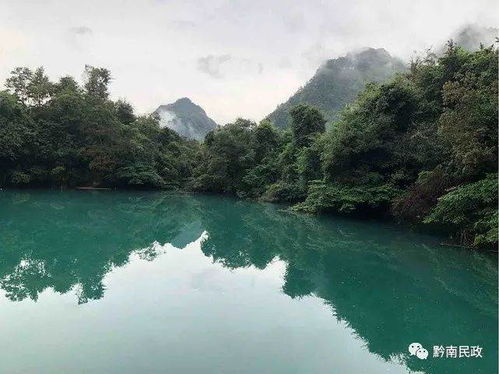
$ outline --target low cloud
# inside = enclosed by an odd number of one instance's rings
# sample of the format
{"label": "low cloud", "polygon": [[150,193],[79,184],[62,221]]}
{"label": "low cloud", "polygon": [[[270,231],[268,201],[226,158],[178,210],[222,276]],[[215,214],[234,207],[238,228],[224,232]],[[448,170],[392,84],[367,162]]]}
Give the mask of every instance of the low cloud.
{"label": "low cloud", "polygon": [[186,20],[172,20],[169,24],[172,28],[177,29],[182,31],[189,30],[190,30],[196,27],[196,23],[192,21]]}
{"label": "low cloud", "polygon": [[89,35],[93,34],[93,32],[91,28],[84,26],[77,26],[79,27],[74,27],[70,29],[70,32],[76,35]]}
{"label": "low cloud", "polygon": [[262,63],[261,62],[257,64],[258,68],[258,74],[262,74],[264,70],[264,67]]}
{"label": "low cloud", "polygon": [[277,64],[278,68],[282,69],[286,69],[291,68],[293,64],[292,63],[290,59],[291,58],[286,57],[282,57]]}
{"label": "low cloud", "polygon": [[240,78],[244,76],[251,76],[262,75],[264,72],[264,65],[261,61],[256,61],[250,58],[235,57],[227,54],[223,55],[210,55],[203,57],[197,59],[197,66],[198,70],[214,78],[219,79],[223,78],[226,79]]}
{"label": "low cloud", "polygon": [[303,52],[302,52],[301,56],[304,60],[308,66],[312,68],[320,66],[323,62],[335,56],[334,50],[325,47],[324,43],[318,42],[308,48]]}
{"label": "low cloud", "polygon": [[287,30],[294,33],[302,31],[306,26],[305,18],[304,17],[302,13],[293,13],[295,14],[285,15],[282,18],[283,23]]}
{"label": "low cloud", "polygon": [[209,75],[210,76],[217,79],[223,78],[223,73],[221,69],[223,64],[231,60],[231,56],[227,54],[222,55],[209,55],[204,57],[198,58],[197,62],[197,66],[198,70]]}

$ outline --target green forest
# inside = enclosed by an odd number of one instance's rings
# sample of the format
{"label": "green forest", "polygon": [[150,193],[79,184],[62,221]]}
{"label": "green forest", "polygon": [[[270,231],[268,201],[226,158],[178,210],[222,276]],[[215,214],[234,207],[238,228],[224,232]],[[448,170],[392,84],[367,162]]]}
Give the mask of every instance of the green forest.
{"label": "green forest", "polygon": [[259,123],[241,119],[211,131],[202,143],[182,138],[169,128],[161,128],[155,115],[137,116],[130,104],[122,100],[114,101],[109,98],[110,71],[86,65],[84,82],[81,86],[73,77],[63,77],[52,83],[42,69],[15,68],[5,83],[6,90],[0,92],[0,187],[31,187],[72,188],[82,186],[121,188],[163,189],[229,194],[244,198],[288,203],[293,211],[311,213],[329,213],[388,219],[447,233],[454,243],[472,247],[497,248],[497,182],[498,54],[496,48],[490,47],[469,52],[449,42],[446,52],[440,56],[429,54],[424,58],[413,60],[407,70],[382,83],[369,83],[352,104],[346,106],[335,121],[327,125],[322,112],[311,106],[300,104],[289,109],[291,125],[282,131],[266,120]]}

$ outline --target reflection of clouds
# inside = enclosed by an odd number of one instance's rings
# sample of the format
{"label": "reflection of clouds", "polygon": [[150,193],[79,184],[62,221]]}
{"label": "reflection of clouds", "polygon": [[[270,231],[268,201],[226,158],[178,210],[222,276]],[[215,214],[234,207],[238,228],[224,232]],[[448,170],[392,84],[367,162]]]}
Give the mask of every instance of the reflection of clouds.
{"label": "reflection of clouds", "polygon": [[225,284],[220,282],[219,273],[219,269],[212,267],[202,269],[202,270],[192,275],[190,281],[190,285],[194,290],[209,291],[213,291],[218,292],[234,288],[232,284]]}
{"label": "reflection of clouds", "polygon": [[[206,292],[230,292],[236,290],[253,289],[263,283],[268,284],[272,284],[277,290],[283,281],[286,265],[285,261],[274,260],[264,269],[259,269],[252,265],[244,268],[228,269],[218,262],[208,264],[208,266],[194,273],[191,278],[190,282],[190,286],[195,290]],[[207,258],[201,253],[198,260],[206,263]],[[232,278],[238,281],[231,281]]]}
{"label": "reflection of clouds", "polygon": [[45,261],[28,258],[26,258],[21,260],[19,264],[15,267],[13,272],[5,277],[6,280],[14,278],[17,276],[28,273],[44,275],[48,275],[46,270]]}
{"label": "reflection of clouds", "polygon": [[79,303],[103,298],[105,290],[102,281],[106,274],[141,258],[150,261],[171,248],[158,243],[172,243],[173,247],[182,248],[195,241],[206,237],[195,208],[196,200],[180,199],[164,194],[102,195],[98,198],[92,194],[65,194],[4,192],[1,197],[2,217],[10,218],[0,226],[0,287],[8,300],[17,301],[28,299],[36,301],[43,292],[62,294],[69,292],[77,297]]}
{"label": "reflection of clouds", "polygon": [[150,246],[136,251],[135,253],[140,259],[148,261],[151,261],[161,254],[166,253],[166,245],[162,245],[157,242],[152,243]]}
{"label": "reflection of clouds", "polygon": [[175,249],[180,250],[188,248],[193,246],[200,249],[202,242],[208,238],[208,233],[204,230],[196,239],[186,243],[183,247],[177,247],[173,245],[174,241],[173,239],[171,243],[160,244],[158,241],[154,241],[150,246],[137,250],[132,253],[132,256],[135,255],[142,260],[151,261],[155,259],[159,256],[166,253],[168,249]]}
{"label": "reflection of clouds", "polygon": [[[272,206],[212,197],[132,193],[77,194],[83,200],[67,199],[70,193],[51,193],[28,195],[16,195],[1,204],[8,219],[0,227],[0,238],[9,240],[0,249],[0,283],[10,301],[39,298],[40,305],[28,302],[21,306],[0,297],[0,312],[10,308],[16,321],[27,316],[16,308],[32,307],[35,317],[20,325],[25,332],[30,322],[39,321],[40,312],[58,303],[64,307],[62,317],[77,312],[79,320],[85,311],[103,318],[104,331],[109,328],[120,344],[131,335],[118,335],[131,325],[123,323],[125,316],[135,323],[153,326],[155,335],[159,329],[166,328],[160,339],[172,338],[172,346],[179,347],[179,338],[185,337],[185,348],[200,341],[190,333],[205,332],[207,326],[213,326],[217,333],[234,334],[234,326],[249,326],[245,334],[238,334],[246,345],[257,346],[265,338],[279,338],[275,346],[280,349],[293,338],[288,332],[296,328],[297,351],[313,345],[313,355],[317,358],[317,347],[325,348],[324,357],[331,357],[330,344],[321,344],[317,338],[333,336],[323,328],[331,325],[331,314],[341,321],[335,331],[345,331],[338,339],[342,348],[334,351],[334,362],[351,362],[351,357],[371,357],[370,372],[386,373],[396,365],[415,366],[413,361],[404,362],[408,339],[416,338],[413,333],[436,335],[441,340],[447,336],[484,342],[491,346],[497,342],[494,329],[480,330],[481,326],[497,326],[497,270],[494,261],[484,261],[481,255],[438,246],[435,240],[383,224],[345,220],[340,218],[326,219],[284,213]],[[76,295],[79,303],[100,299],[81,308],[67,308]],[[92,324],[85,320],[85,335],[93,339],[95,335],[87,333]],[[49,329],[53,327],[54,313],[47,313]],[[447,311],[452,309],[455,323],[449,324]],[[137,331],[148,333],[152,330],[140,325]],[[68,326],[81,328],[71,317]],[[399,311],[411,309],[411,319]],[[67,343],[68,334],[64,334],[62,346]]]}

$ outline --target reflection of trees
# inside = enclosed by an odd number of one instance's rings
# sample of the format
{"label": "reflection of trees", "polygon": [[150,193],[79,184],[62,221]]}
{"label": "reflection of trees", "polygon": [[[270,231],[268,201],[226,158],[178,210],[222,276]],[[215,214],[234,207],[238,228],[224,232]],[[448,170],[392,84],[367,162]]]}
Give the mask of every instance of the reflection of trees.
{"label": "reflection of trees", "polygon": [[257,204],[245,202],[235,202],[231,199],[222,200],[218,199],[211,199],[207,201],[206,209],[203,209],[203,216],[204,228],[209,234],[208,239],[203,242],[202,249],[206,256],[210,256],[215,260],[230,268],[246,267],[251,265],[261,269],[265,268],[270,261],[279,253],[275,251],[280,247],[274,241],[278,239],[272,236],[273,226],[265,226],[268,221],[257,221],[265,218],[265,210]]}
{"label": "reflection of trees", "polygon": [[[494,266],[494,259],[453,248],[441,248],[434,239],[391,227],[367,222],[297,216],[278,212],[274,207],[241,202],[227,204],[223,211],[204,209],[205,226],[211,238],[203,243],[203,253],[231,268],[253,265],[262,268],[277,256],[287,263],[282,290],[291,297],[300,297],[311,294],[321,298],[332,307],[334,314],[352,328],[364,339],[369,350],[388,360],[396,355],[405,354],[407,345],[414,340],[430,347],[434,344],[482,344],[490,352],[497,351],[497,297],[496,292],[497,271]],[[410,360],[406,363],[413,370],[427,370],[431,372],[454,372],[450,365],[456,365],[452,360],[425,362]],[[465,372],[474,369],[475,362],[461,360],[459,364]],[[483,361],[489,360],[490,368],[498,367],[491,355]]]}
{"label": "reflection of trees", "polygon": [[[451,248],[438,247],[434,240],[377,223],[299,216],[279,211],[279,207],[212,196],[179,197],[157,193],[126,193],[38,192],[34,195],[5,193],[0,196],[0,286],[11,300],[37,299],[39,293],[50,286],[60,294],[75,288],[81,302],[102,297],[104,293],[102,279],[110,269],[127,263],[131,251],[138,250],[141,258],[152,260],[157,254],[152,242],[172,243],[179,248],[198,238],[204,230],[209,235],[202,243],[202,252],[230,269],[252,266],[262,269],[277,257],[286,263],[283,291],[292,298],[313,295],[330,305],[335,316],[351,327],[365,342],[370,351],[387,360],[396,355],[405,353],[406,346],[414,340],[427,346],[438,345],[481,344],[490,354],[481,361],[493,360],[489,367],[498,368],[492,353],[497,350],[497,271],[494,260],[478,254]],[[431,372],[456,372],[445,365],[456,364],[451,360],[432,360],[424,363],[408,360],[407,365],[414,370],[423,368]],[[463,372],[473,372],[471,360],[460,360]],[[439,365],[429,369],[423,365]]]}
{"label": "reflection of trees", "polygon": [[[132,250],[148,247],[155,241],[170,242],[181,234],[185,224],[196,220],[199,205],[195,199],[186,199],[158,193],[139,193],[132,195],[124,193],[38,192],[32,195],[28,193],[4,193],[2,199],[2,213],[0,217],[0,286],[11,300],[37,299],[39,293],[50,286],[58,293],[65,293],[76,286],[80,302],[102,298],[104,291],[102,279],[111,268],[126,264]],[[196,239],[201,232],[189,234]]]}

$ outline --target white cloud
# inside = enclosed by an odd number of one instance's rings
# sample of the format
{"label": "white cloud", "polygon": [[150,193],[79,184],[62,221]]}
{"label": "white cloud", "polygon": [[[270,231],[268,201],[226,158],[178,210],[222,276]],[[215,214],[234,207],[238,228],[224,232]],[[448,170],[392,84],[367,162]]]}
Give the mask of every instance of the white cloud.
{"label": "white cloud", "polygon": [[231,56],[227,54],[223,55],[215,56],[214,55],[210,55],[203,57],[197,58],[197,64],[198,70],[205,73],[214,78],[222,78],[224,75],[222,71],[222,65],[230,60]]}
{"label": "white cloud", "polygon": [[[141,112],[152,111],[159,105],[187,96],[200,105],[220,124],[240,116],[261,119],[311,77],[322,59],[339,56],[350,50],[366,46],[383,47],[400,57],[408,57],[415,51],[438,45],[462,24],[475,22],[491,26],[498,26],[499,5],[496,0],[397,0],[309,1],[299,2],[288,0],[204,0],[148,0],[139,2],[134,0],[88,0],[84,2],[77,0],[2,0],[0,4],[0,81],[4,81],[12,67],[23,65],[34,67],[42,65],[53,79],[69,74],[80,78],[85,64],[110,68],[114,78],[111,89],[113,97],[126,97]],[[225,55],[231,59],[217,63],[216,57]],[[206,62],[200,70],[200,58],[214,57]]]}

